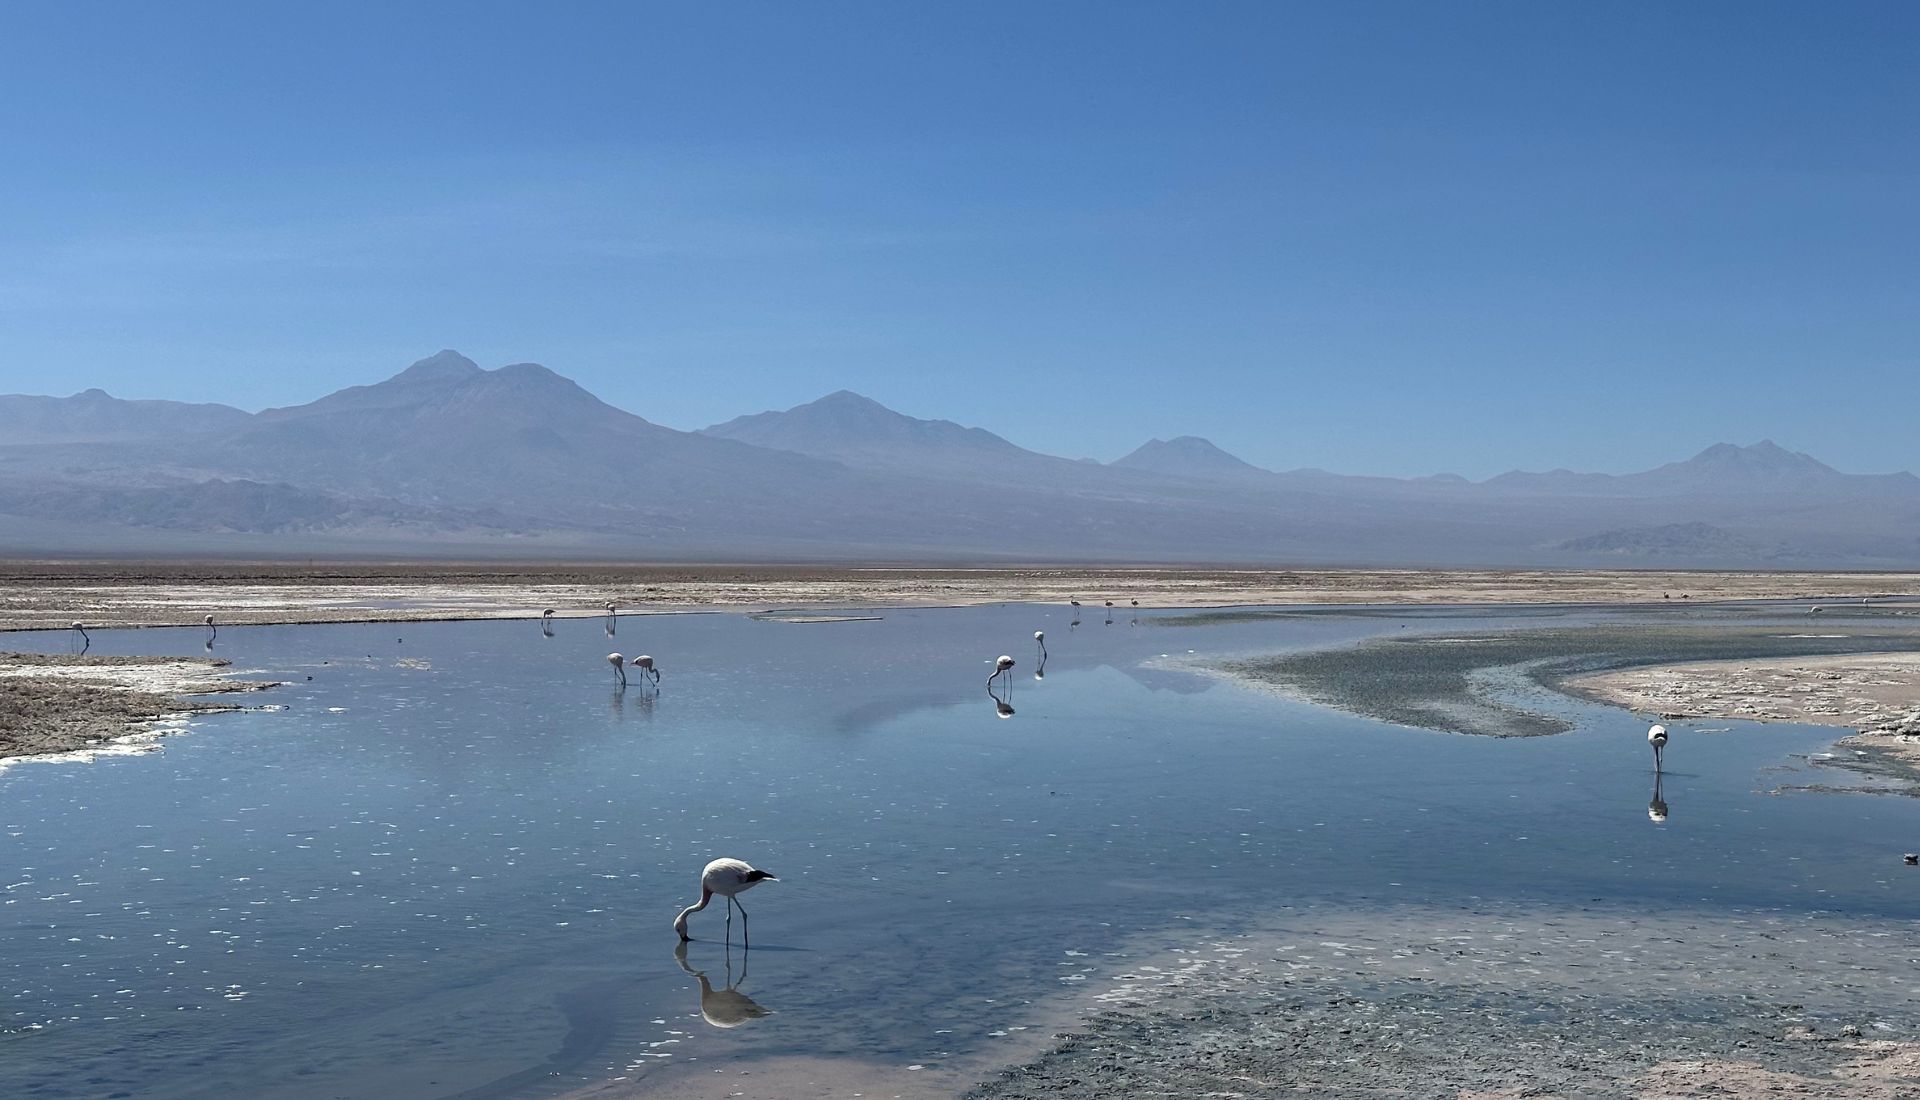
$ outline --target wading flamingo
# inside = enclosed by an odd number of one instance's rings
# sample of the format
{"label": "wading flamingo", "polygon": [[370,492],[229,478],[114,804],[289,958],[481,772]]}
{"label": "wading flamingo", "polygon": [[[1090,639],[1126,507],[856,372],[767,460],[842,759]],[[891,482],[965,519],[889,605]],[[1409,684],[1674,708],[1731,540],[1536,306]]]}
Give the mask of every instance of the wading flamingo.
{"label": "wading flamingo", "polygon": [[1043,662],[1047,655],[1047,650],[1045,644],[1045,631],[1036,631],[1033,636],[1037,644],[1040,658]]}
{"label": "wading flamingo", "polygon": [[631,664],[643,674],[651,677],[653,683],[657,686],[661,678],[659,670],[655,667],[654,660],[650,655],[640,655],[632,659]]}
{"label": "wading flamingo", "polygon": [[1668,741],[1668,733],[1664,725],[1656,724],[1650,727],[1647,736],[1648,742],[1652,748],[1656,759],[1656,773],[1660,772],[1662,768],[1663,751]]}
{"label": "wading flamingo", "polygon": [[78,633],[83,643],[83,653],[86,648],[90,648],[90,638],[83,624],[78,621],[71,622],[71,630]]}
{"label": "wading flamingo", "polygon": [[687,921],[690,914],[703,910],[715,894],[726,897],[729,906],[728,925],[730,929],[732,909],[738,908],[742,916],[744,937],[746,933],[747,913],[736,899],[736,895],[764,881],[778,881],[776,876],[768,872],[755,869],[742,860],[723,857],[712,861],[704,868],[701,877],[701,899],[680,912],[674,922],[674,928],[683,942],[692,939],[687,931]]}
{"label": "wading flamingo", "polygon": [[606,659],[615,672],[621,687],[627,687],[628,681],[624,666],[625,662],[623,655],[618,652],[614,652],[607,655]]}
{"label": "wading flamingo", "polygon": [[994,672],[990,676],[987,684],[991,687],[993,683],[1003,675],[1010,676],[1011,671],[1015,665],[1015,661],[1010,655],[1002,655],[996,660]]}

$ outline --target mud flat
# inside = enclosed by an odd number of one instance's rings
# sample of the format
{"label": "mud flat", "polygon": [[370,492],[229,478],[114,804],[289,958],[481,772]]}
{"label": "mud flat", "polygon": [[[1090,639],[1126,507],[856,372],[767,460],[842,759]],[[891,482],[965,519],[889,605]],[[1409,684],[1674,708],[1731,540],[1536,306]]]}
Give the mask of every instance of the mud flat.
{"label": "mud flat", "polygon": [[534,617],[547,607],[566,617],[598,617],[609,600],[625,612],[655,610],[853,608],[1082,600],[1091,616],[1106,599],[1126,607],[1214,607],[1260,604],[1487,604],[1563,603],[1696,605],[1705,601],[1812,598],[1837,600],[1920,592],[1920,575],[1853,573],[1364,570],[1042,566],[949,567],[893,566],[374,563],[82,562],[0,561],[0,629],[59,629],[76,619],[104,626],[195,625],[210,612],[222,623],[340,622]]}
{"label": "mud flat", "polygon": [[190,714],[241,709],[236,705],[196,697],[264,689],[275,684],[225,678],[226,661],[188,658],[0,653],[0,761],[99,750],[110,745],[133,752],[160,734],[179,727]]}
{"label": "mud flat", "polygon": [[1908,923],[1771,912],[1516,911],[1492,908],[1358,912],[1306,908],[1261,931],[1194,943],[1189,951],[1132,967],[1095,998],[1109,1007],[1036,1060],[1005,1070],[966,1094],[973,1100],[1134,1096],[1519,1098],[1694,1098],[1744,1096],[1881,1100],[1920,1095],[1920,1023],[1910,979],[1920,940]]}

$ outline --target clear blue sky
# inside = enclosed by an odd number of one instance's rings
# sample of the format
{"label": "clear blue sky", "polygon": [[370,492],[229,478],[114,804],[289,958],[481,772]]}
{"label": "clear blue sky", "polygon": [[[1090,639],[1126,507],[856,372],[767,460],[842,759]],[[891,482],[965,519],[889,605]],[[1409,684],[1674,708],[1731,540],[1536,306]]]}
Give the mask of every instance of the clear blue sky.
{"label": "clear blue sky", "polygon": [[1912,427],[1920,386],[1920,4],[1517,3],[977,4],[69,3],[0,6],[0,392],[69,393],[95,384],[121,396],[221,400],[249,408],[301,402],[453,346],[487,366],[538,360],[650,420],[685,429],[851,387],[906,412],[985,426],[1036,450],[1112,459],[1151,435],[1202,434],[1259,465],[1398,474],[1557,466],[1620,472],[1763,436],[1858,472],[1920,467]]}

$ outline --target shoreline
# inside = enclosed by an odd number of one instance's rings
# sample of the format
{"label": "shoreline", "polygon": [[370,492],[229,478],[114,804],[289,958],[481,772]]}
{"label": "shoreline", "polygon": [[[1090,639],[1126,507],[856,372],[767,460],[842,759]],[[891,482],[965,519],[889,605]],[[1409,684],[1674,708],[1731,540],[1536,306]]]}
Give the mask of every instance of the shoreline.
{"label": "shoreline", "polygon": [[257,691],[279,686],[277,682],[231,680],[228,661],[208,658],[0,653],[0,769],[24,761],[76,758],[75,754],[150,751],[160,737],[186,727],[189,716],[246,709],[237,704],[206,701],[198,697]]}
{"label": "shoreline", "polygon": [[0,561],[0,631],[63,629],[74,620],[112,628],[194,626],[210,613],[223,625],[531,618],[550,606],[563,618],[595,618],[610,600],[625,614],[698,611],[868,609],[1081,601],[1095,615],[1105,600],[1151,608],[1325,605],[1651,605],[1676,607],[1745,600],[1858,600],[1920,593],[1920,574],[1362,569],[1245,569],[1055,566],[1006,567],[667,565],[330,564]]}
{"label": "shoreline", "polygon": [[1836,741],[1834,747],[1855,756],[1823,762],[1876,776],[1920,782],[1920,652],[1884,652],[1847,655],[1681,663],[1571,677],[1561,687],[1577,696],[1666,719],[1746,720],[1828,726],[1856,731]]}

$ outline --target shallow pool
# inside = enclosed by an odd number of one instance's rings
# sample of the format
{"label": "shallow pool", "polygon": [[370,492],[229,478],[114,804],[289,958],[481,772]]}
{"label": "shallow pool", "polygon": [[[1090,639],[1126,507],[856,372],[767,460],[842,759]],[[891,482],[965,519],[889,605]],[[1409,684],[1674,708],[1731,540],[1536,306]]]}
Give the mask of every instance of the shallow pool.
{"label": "shallow pool", "polygon": [[[1391,630],[1477,630],[1540,622],[1540,614],[1315,616],[1180,627],[1094,610],[1072,627],[1065,607],[888,610],[879,621],[779,622],[728,614],[622,616],[611,638],[600,620],[441,623],[222,628],[215,651],[248,675],[290,681],[261,697],[285,710],[206,717],[157,753],[76,764],[20,764],[1,772],[0,1096],[544,1096],[593,1084],[799,1053],[929,1069],[992,1047],[1035,1018],[1035,1004],[1101,975],[1102,953],[1145,929],[1230,927],[1312,899],[1381,906],[1477,899],[1547,904],[1816,909],[1880,918],[1920,917],[1920,900],[1896,853],[1920,832],[1920,804],[1907,798],[1771,793],[1831,731],[1737,724],[1725,734],[1676,733],[1662,790],[1669,820],[1649,822],[1653,777],[1640,721],[1618,711],[1565,703],[1581,726],[1561,737],[1500,741],[1393,728],[1279,699],[1182,668],[1198,658],[1337,643]],[[755,936],[748,955],[718,905],[692,918],[695,943],[678,959],[672,916],[697,897],[697,870],[714,855],[740,856],[781,876],[744,896]],[[201,654],[204,630],[94,631],[92,652]],[[664,673],[659,693],[615,686],[606,652],[651,653]],[[994,656],[1016,657],[1010,689],[986,692]],[[64,650],[66,637],[12,634],[7,647]],[[1035,629],[1047,631],[1045,679],[1036,679]]]}

